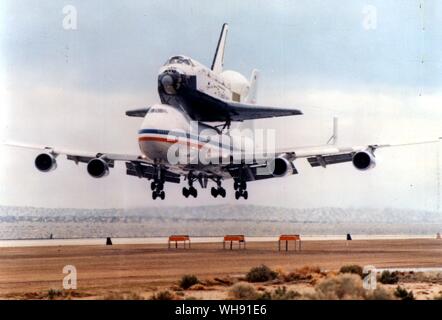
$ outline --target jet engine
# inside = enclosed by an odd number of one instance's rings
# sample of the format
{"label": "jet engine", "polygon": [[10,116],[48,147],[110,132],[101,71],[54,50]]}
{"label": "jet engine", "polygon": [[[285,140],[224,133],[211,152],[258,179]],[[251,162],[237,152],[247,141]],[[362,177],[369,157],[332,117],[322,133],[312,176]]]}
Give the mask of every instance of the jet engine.
{"label": "jet engine", "polygon": [[55,156],[49,153],[43,153],[38,155],[35,159],[35,165],[38,170],[42,172],[48,172],[56,169],[57,165],[56,161]]}
{"label": "jet engine", "polygon": [[368,151],[370,150],[366,150],[364,151],[356,152],[353,157],[352,162],[355,168],[359,170],[363,171],[374,168],[376,165],[375,157],[373,153],[374,152]]}
{"label": "jet engine", "polygon": [[282,177],[293,174],[295,169],[293,164],[288,158],[284,156],[281,156],[276,158],[272,161],[272,165],[271,169],[272,171],[272,175],[275,177]]}
{"label": "jet engine", "polygon": [[108,163],[104,160],[100,158],[95,158],[91,160],[90,160],[87,165],[87,170],[90,176],[94,177],[95,178],[101,178],[107,176],[109,173],[109,167]]}

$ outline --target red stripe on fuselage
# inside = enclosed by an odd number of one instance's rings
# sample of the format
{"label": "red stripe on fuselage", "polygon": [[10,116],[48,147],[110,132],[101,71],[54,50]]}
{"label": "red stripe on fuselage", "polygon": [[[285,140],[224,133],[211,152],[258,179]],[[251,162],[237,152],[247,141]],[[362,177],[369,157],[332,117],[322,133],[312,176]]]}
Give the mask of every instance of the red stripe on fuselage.
{"label": "red stripe on fuselage", "polygon": [[153,137],[149,137],[143,136],[145,137],[140,137],[138,138],[139,142],[144,141],[165,142],[165,143],[174,144],[176,143],[185,144],[190,147],[191,145],[200,149],[204,146],[199,144],[198,144],[187,141],[181,141],[177,139],[173,138]]}

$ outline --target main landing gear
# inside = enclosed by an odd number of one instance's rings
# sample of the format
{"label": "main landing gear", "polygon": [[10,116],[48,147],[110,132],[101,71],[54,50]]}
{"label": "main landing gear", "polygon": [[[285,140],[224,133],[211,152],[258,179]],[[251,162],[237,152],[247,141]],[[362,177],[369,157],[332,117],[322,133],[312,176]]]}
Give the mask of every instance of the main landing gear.
{"label": "main landing gear", "polygon": [[246,201],[248,198],[248,194],[246,181],[242,180],[235,180],[234,183],[235,195],[235,199],[237,200],[241,197],[243,197]]}
{"label": "main landing gear", "polygon": [[192,195],[195,199],[197,197],[198,193],[197,194],[197,190],[194,186],[193,188],[193,182],[198,179],[191,174],[189,174],[187,178],[189,186],[188,188],[184,187],[183,186],[182,192],[183,196],[187,198]]}
{"label": "main landing gear", "polygon": [[216,188],[214,187],[211,188],[211,195],[215,198],[219,195],[224,198],[225,198],[226,194],[226,190],[222,187],[220,178],[217,181],[216,179],[217,186]]}

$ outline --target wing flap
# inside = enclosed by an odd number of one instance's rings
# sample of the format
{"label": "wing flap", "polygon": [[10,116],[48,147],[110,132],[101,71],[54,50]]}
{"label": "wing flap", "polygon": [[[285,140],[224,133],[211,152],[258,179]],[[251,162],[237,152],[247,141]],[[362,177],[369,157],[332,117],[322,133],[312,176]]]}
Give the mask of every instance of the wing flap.
{"label": "wing flap", "polygon": [[[126,162],[126,175],[136,176],[142,178],[153,179],[155,175],[155,170],[152,166],[148,165],[138,162]],[[180,183],[181,179],[180,180],[180,175],[167,170],[163,170],[164,178],[166,182],[176,183]]]}
{"label": "wing flap", "polygon": [[306,158],[312,167],[316,167],[320,166],[325,167],[328,165],[340,163],[348,162],[352,161],[354,153],[346,153],[342,154],[333,155],[325,156],[318,156]]}

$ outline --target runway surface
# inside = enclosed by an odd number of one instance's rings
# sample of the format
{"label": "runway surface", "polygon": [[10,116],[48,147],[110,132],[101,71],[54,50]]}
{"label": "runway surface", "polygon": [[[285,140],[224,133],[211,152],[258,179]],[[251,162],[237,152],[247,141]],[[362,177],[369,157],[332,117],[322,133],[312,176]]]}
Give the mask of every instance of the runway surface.
{"label": "runway surface", "polygon": [[340,240],[315,240],[303,241],[303,251],[278,252],[277,241],[248,242],[246,250],[222,250],[222,242],[200,243],[193,240],[191,249],[167,249],[166,243],[152,244],[118,244],[111,246],[104,246],[101,238],[100,245],[26,246],[4,247],[0,248],[0,297],[12,298],[21,297],[24,293],[62,288],[63,268],[68,264],[76,267],[78,278],[78,290],[96,295],[113,290],[150,291],[175,284],[183,274],[195,274],[201,279],[212,279],[216,277],[244,275],[251,267],[265,264],[273,268],[288,271],[304,266],[317,266],[329,270],[337,270],[344,264],[372,265],[378,268],[413,268],[418,267],[433,268],[442,267],[442,240],[428,239],[389,239],[344,241]]}
{"label": "runway surface", "polygon": [[[13,247],[46,246],[98,245],[101,245],[107,242],[105,238],[79,238],[77,239],[32,239],[10,240],[0,240],[0,247]],[[371,240],[412,239],[433,239],[436,237],[432,235],[354,235],[351,237],[355,240]],[[143,238],[112,238],[113,244],[164,244],[168,242],[168,237],[147,237]],[[341,240],[345,240],[346,235],[329,235],[325,236],[303,235],[302,237],[303,241],[318,241]],[[223,237],[191,237],[192,243],[218,243],[222,241]],[[246,240],[250,242],[268,242],[277,241],[278,237],[277,236],[257,237],[246,237]]]}

